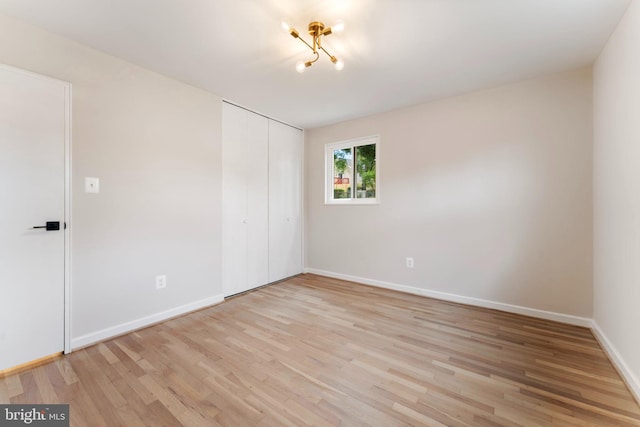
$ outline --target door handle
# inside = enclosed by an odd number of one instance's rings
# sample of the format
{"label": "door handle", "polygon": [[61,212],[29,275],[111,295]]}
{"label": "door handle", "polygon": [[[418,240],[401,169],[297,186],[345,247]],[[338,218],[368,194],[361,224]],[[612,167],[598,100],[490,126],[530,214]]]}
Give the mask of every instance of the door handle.
{"label": "door handle", "polygon": [[49,222],[49,221],[43,226],[34,226],[31,228],[36,229],[46,229],[46,231],[55,231],[60,230],[60,222],[58,221],[53,221]]}

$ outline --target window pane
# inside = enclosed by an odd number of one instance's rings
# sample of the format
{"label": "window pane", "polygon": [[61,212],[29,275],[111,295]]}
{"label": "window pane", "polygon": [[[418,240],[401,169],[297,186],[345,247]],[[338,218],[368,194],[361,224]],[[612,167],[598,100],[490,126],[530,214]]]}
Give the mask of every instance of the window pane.
{"label": "window pane", "polygon": [[366,145],[355,147],[357,167],[356,190],[356,198],[360,199],[367,198],[376,198],[376,144],[369,144],[371,145]]}
{"label": "window pane", "polygon": [[353,160],[351,148],[347,148],[343,149],[337,149],[333,151],[334,166],[333,168],[334,172],[333,199],[348,199],[352,197],[351,194],[353,171]]}

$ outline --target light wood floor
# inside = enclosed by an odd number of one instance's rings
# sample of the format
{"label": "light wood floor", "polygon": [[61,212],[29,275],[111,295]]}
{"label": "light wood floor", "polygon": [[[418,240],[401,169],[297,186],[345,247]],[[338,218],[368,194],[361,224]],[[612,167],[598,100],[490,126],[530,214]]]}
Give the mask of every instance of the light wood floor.
{"label": "light wood floor", "polygon": [[311,275],[304,275],[230,299],[222,304],[87,348],[42,366],[0,380],[0,403],[69,403],[73,426],[334,426],[338,425],[373,426],[459,426],[640,425],[640,409],[588,329],[434,300]]}

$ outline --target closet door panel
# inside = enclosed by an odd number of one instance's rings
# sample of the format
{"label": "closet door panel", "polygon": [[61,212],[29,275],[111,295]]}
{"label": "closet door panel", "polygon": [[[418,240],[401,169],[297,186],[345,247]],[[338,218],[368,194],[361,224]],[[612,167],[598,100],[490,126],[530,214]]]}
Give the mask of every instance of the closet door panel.
{"label": "closet door panel", "polygon": [[247,185],[246,158],[248,133],[247,128],[247,115],[245,110],[225,103],[223,104],[222,149],[223,208],[222,253],[222,269],[223,291],[226,296],[236,294],[246,289],[247,277],[247,226],[245,222],[247,218]]}
{"label": "closet door panel", "polygon": [[269,282],[275,281],[301,273],[302,269],[302,172],[303,142],[302,131],[274,121],[270,121],[269,128],[269,276]]}
{"label": "closet door panel", "polygon": [[268,158],[269,154],[268,147],[268,119],[262,116],[248,112],[248,144],[246,158],[247,195],[247,230],[248,234],[247,249],[247,257],[248,261],[247,270],[248,277],[247,282],[247,290],[269,283],[268,267],[269,247],[269,213]]}
{"label": "closet door panel", "polygon": [[302,273],[302,209],[301,200],[303,139],[301,131],[230,104],[223,103],[223,171],[223,284],[225,296],[237,294],[280,279]]}

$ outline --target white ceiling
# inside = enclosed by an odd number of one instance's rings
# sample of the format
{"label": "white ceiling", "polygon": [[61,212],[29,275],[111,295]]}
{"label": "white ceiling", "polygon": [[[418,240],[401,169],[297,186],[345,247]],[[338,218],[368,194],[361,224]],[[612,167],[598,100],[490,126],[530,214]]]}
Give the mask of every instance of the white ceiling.
{"label": "white ceiling", "polygon": [[[629,4],[630,0],[0,0],[0,12],[18,18],[131,62],[212,92],[240,105],[303,128],[310,128],[544,74],[585,66],[593,62]],[[345,24],[344,32],[326,37],[325,48],[346,61],[344,70],[336,71],[326,57],[302,74],[296,72],[295,63],[312,57],[308,49],[281,29],[280,22],[284,17],[308,39],[306,28],[310,20],[320,20],[329,25],[341,19]]]}

